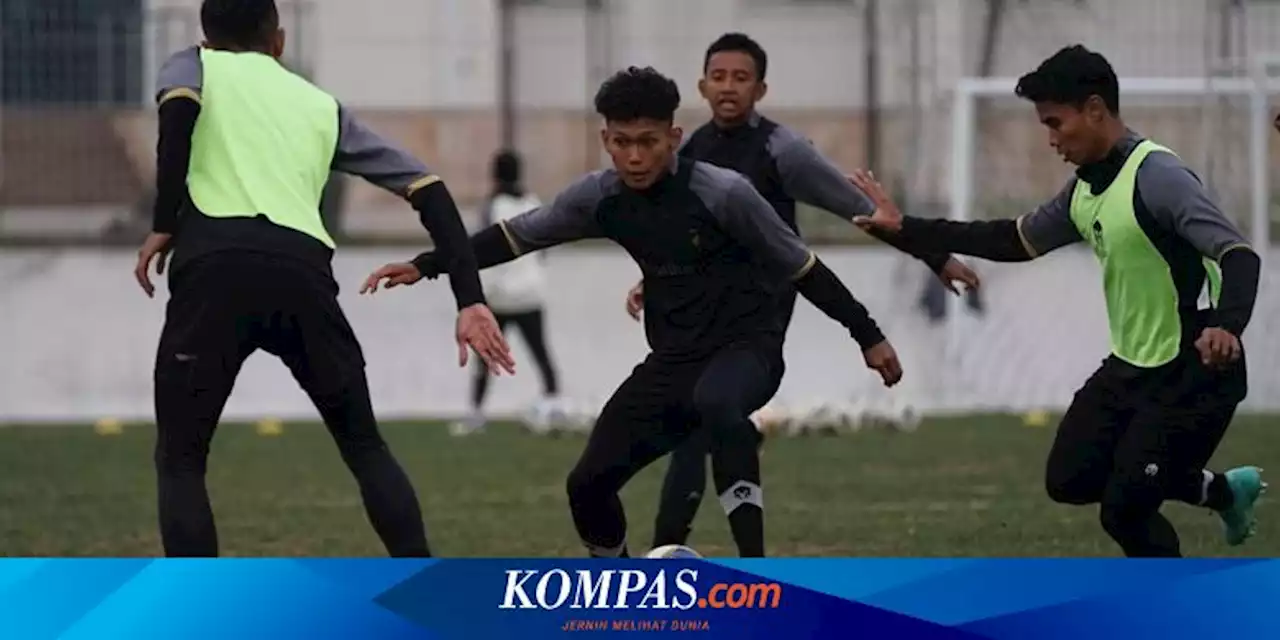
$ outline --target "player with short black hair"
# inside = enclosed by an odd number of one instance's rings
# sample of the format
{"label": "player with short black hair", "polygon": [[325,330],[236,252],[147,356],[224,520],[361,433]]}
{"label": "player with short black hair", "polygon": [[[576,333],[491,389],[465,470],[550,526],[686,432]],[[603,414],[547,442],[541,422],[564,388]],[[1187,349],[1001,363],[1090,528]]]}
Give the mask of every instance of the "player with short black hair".
{"label": "player with short black hair", "polygon": [[244,360],[259,348],[279,357],[314,402],[360,488],[368,516],[391,556],[427,556],[429,551],[414,488],[380,436],[373,413],[360,345],[339,304],[331,266],[334,243],[320,216],[319,202],[331,170],[359,175],[411,202],[438,246],[442,270],[449,273],[459,310],[457,339],[462,360],[471,346],[493,367],[511,368],[509,351],[484,300],[474,256],[454,202],[443,182],[413,157],[376,136],[328,94],[278,64],[284,40],[274,0],[205,0],[200,10],[206,43],[172,55],[158,74],[159,133],[153,230],[140,250],[134,276],[148,296],[155,295],[149,272],[153,260],[163,275],[169,250],[169,299],[155,363],[156,449],[160,527],[166,556],[217,556],[217,533],[205,483],[209,447],[221,413]]}
{"label": "player with short black hair", "polygon": [[[1078,45],[1060,50],[1018,81],[1016,95],[1032,102],[1055,150],[1078,169],[1063,189],[1051,200],[1016,220],[961,222],[903,217],[873,178],[862,172],[854,180],[878,201],[878,213],[858,223],[893,232],[931,247],[1006,262],[1027,261],[1065,245],[1086,241],[1100,261],[1113,351],[1076,394],[1060,425],[1046,465],[1046,491],[1055,502],[1080,505],[1099,503],[1102,526],[1128,556],[1180,556],[1178,533],[1159,510],[1166,499],[1208,507],[1222,516],[1228,544],[1239,545],[1255,532],[1254,504],[1265,486],[1256,467],[1239,467],[1220,474],[1205,469],[1248,389],[1242,337],[1254,308],[1261,260],[1219,208],[1195,174],[1171,151],[1129,130],[1120,116],[1119,82],[1104,56]],[[1207,286],[1211,307],[1199,310],[1198,299]]]}
{"label": "player with short black hair", "polygon": [[[652,351],[607,402],[568,481],[569,502],[578,533],[593,556],[626,555],[626,521],[618,493],[634,474],[678,445],[694,430],[710,431],[714,480],[741,556],[763,556],[763,507],[755,429],[748,417],[774,394],[781,378],[783,328],[776,308],[779,294],[791,286],[848,329],[863,350],[866,362],[890,386],[902,377],[897,356],[863,306],[783,221],[744,177],[735,172],[674,155],[683,133],[673,122],[680,95],[675,83],[651,68],[630,68],[618,73],[601,85],[594,104],[606,123],[600,137],[615,167],[586,175],[558,195],[550,205],[481,231],[471,238],[481,269],[562,243],[590,237],[609,238],[623,247],[642,269],[648,289],[644,300],[646,333]],[[370,276],[364,290],[412,283],[439,274],[438,255],[427,252],[409,263],[387,265]]]}
{"label": "player with short black hair", "polygon": [[[679,155],[737,171],[747,177],[791,230],[799,231],[796,216],[797,202],[812,205],[848,221],[873,213],[874,204],[849,181],[843,172],[816,150],[812,142],[799,133],[760,114],[755,105],[766,96],[768,57],[762,46],[745,33],[725,33],[709,45],[704,56],[703,74],[698,83],[699,93],[711,109],[711,119],[691,133],[680,148]],[[663,484],[654,530],[654,547],[686,543],[707,484],[706,459],[710,445],[707,432],[700,432],[674,451]],[[972,270],[946,253],[923,251],[891,235],[873,231],[872,235],[925,263],[953,292],[957,281],[976,288],[979,279]],[[784,331],[789,324],[795,307],[795,290],[786,291],[779,302]],[[627,298],[627,311],[638,320],[644,294],[642,281],[632,289]]]}

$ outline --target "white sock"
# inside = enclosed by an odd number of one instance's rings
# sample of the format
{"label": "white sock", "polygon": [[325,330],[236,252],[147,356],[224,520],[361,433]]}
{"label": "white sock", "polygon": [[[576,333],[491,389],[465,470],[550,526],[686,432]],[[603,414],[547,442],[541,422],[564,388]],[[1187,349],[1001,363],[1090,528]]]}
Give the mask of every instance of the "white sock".
{"label": "white sock", "polygon": [[1206,504],[1208,500],[1208,491],[1211,483],[1215,476],[1211,471],[1206,470],[1202,470],[1203,477],[1200,506]]}
{"label": "white sock", "polygon": [[745,504],[751,504],[763,510],[763,499],[762,490],[760,485],[743,480],[735,483],[718,497],[727,516],[739,507]]}

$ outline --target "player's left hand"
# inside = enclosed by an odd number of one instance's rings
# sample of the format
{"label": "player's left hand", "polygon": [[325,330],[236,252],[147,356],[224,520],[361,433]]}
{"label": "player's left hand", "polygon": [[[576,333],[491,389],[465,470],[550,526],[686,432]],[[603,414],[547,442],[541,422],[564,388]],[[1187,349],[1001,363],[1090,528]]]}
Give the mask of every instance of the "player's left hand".
{"label": "player's left hand", "polygon": [[149,277],[150,263],[156,259],[156,275],[163,275],[166,267],[167,258],[171,248],[172,234],[152,232],[148,235],[138,253],[138,258],[134,273],[137,282],[149,298],[153,298],[155,289]]}
{"label": "player's left hand", "polygon": [[901,231],[903,219],[902,213],[884,188],[875,178],[872,172],[860,169],[854,172],[849,178],[851,182],[866,194],[876,207],[872,215],[856,217],[853,221],[857,226],[865,231],[871,231],[876,230],[891,233],[897,233]]}
{"label": "player's left hand", "polygon": [[980,278],[971,268],[953,256],[948,260],[937,274],[942,283],[948,290],[957,295],[961,293],[956,283],[962,284],[969,290],[977,289],[980,285]]}
{"label": "player's left hand", "polygon": [[422,275],[414,264],[406,262],[404,263],[392,263],[385,265],[374,272],[365,280],[360,290],[361,294],[371,294],[376,292],[381,284],[384,289],[402,285],[409,286],[422,279]]}
{"label": "player's left hand", "polygon": [[1238,360],[1242,352],[1242,347],[1238,337],[1226,330],[1215,327],[1210,327],[1204,329],[1194,344],[1200,354],[1203,365],[1213,368],[1220,368]]}

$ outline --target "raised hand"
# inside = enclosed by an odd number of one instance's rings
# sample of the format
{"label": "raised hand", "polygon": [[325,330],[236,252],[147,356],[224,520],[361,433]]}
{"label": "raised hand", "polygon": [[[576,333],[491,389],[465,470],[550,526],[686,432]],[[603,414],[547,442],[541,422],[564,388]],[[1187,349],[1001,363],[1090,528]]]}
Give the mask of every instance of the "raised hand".
{"label": "raised hand", "polygon": [[878,230],[891,233],[897,233],[901,230],[903,215],[882,185],[878,182],[870,171],[864,170],[857,170],[849,178],[853,184],[863,191],[876,206],[876,210],[869,216],[862,216],[854,218],[853,222],[864,230]]}

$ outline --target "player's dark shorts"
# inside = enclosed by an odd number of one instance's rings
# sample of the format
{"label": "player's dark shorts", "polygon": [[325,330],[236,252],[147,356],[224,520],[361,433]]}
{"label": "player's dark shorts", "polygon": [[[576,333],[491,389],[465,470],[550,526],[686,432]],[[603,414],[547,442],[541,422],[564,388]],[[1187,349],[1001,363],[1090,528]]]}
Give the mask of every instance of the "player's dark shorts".
{"label": "player's dark shorts", "polygon": [[312,398],[341,390],[353,377],[363,375],[364,361],[361,348],[337,300],[338,287],[331,277],[303,262],[267,253],[222,250],[186,263],[170,276],[170,296],[156,360],[156,390],[226,398],[244,360],[259,348],[280,358]]}
{"label": "player's dark shorts", "polygon": [[1245,357],[1223,370],[1211,370],[1201,363],[1198,352],[1189,347],[1172,363],[1144,371],[1110,356],[1079,390],[1061,422],[1046,465],[1046,484],[1051,497],[1060,502],[1086,504],[1100,501],[1109,483],[1146,482],[1153,478],[1172,478],[1201,470],[1215,452],[1240,402],[1248,395]]}
{"label": "player's dark shorts", "polygon": [[693,433],[723,426],[750,431],[733,435],[755,438],[755,429],[745,417],[766,403],[778,389],[784,369],[781,346],[774,337],[754,342],[739,342],[718,350],[709,358],[691,362],[665,361],[652,355],[634,369],[602,409],[579,465],[579,471],[590,476],[608,476],[607,484],[621,484],[636,471],[669,452]]}

